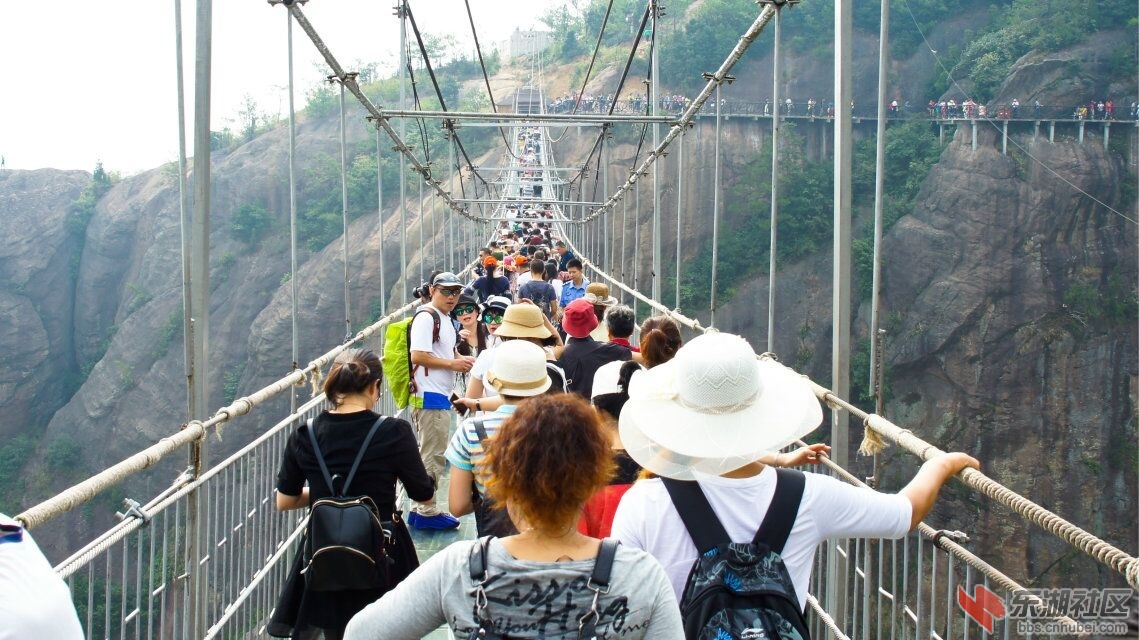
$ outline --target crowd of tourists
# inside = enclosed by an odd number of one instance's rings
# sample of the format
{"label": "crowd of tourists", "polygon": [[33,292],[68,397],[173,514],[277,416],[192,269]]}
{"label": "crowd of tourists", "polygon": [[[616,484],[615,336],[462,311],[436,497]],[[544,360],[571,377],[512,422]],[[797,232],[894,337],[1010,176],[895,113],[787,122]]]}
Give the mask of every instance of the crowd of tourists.
{"label": "crowd of tourists", "polygon": [[[547,110],[551,113],[606,113],[612,111],[619,114],[633,114],[644,113],[651,102],[645,94],[638,94],[617,100],[614,95],[582,94],[578,96],[567,94],[554,99],[547,106]],[[690,105],[692,99],[680,94],[667,94],[657,97],[660,110],[665,112],[680,113]]]}
{"label": "crowd of tourists", "polygon": [[[900,98],[887,99],[885,106],[888,118],[909,118],[923,113],[932,119],[1044,119],[1117,120],[1139,120],[1139,103],[1135,100],[1118,104],[1111,98],[1100,98],[1076,105],[1044,104],[1038,99],[1022,103],[1017,97],[1006,101],[986,103],[968,97],[959,100],[950,96],[916,103]],[[786,116],[832,118],[836,115],[834,99],[809,97],[805,100],[800,97],[781,97],[777,106],[769,96],[760,102],[720,99],[720,111],[726,115],[756,115],[771,116],[777,113]],[[614,105],[614,97],[588,94],[579,98],[568,95],[557,98],[547,106],[551,113],[606,113],[612,108],[616,114],[646,113],[648,99],[642,95],[617,100]],[[659,98],[661,111],[665,113],[680,113],[690,105],[691,99],[681,95],[664,95]],[[874,104],[866,103],[856,112],[853,100],[849,106],[851,112],[862,117],[874,117],[878,110]],[[710,101],[703,106],[703,113],[712,113],[716,102]]]}
{"label": "crowd of tourists", "polygon": [[[634,311],[617,301],[606,284],[586,279],[580,261],[534,209],[530,219],[504,223],[495,242],[481,250],[478,273],[466,281],[449,272],[434,272],[416,293],[422,303],[407,328],[410,420],[382,416],[374,410],[386,382],[379,356],[361,348],[340,355],[323,383],[330,408],[292,434],[277,478],[278,509],[308,508],[341,493],[368,497],[383,525],[387,565],[381,581],[359,589],[315,590],[320,550],[298,554],[268,630],[283,637],[418,639],[446,624],[457,638],[695,638],[723,629],[779,634],[791,629],[808,638],[803,616],[816,546],[830,537],[903,537],[929,512],[944,481],[977,461],[959,452],[928,461],[904,488],[892,494],[856,488],[826,476],[789,469],[818,462],[830,449],[823,443],[786,450],[821,424],[822,409],[806,379],[770,358],[758,357],[743,337],[713,332],[685,342],[678,324],[666,316],[651,316],[637,327]],[[420,565],[408,529],[451,529],[472,512],[479,539],[453,543]],[[741,591],[768,594],[744,603],[698,595],[729,579]],[[412,503],[405,523],[398,507],[397,482]],[[710,558],[744,571],[727,577]],[[325,571],[321,589],[338,582]],[[440,495],[441,478],[450,475],[446,495]]]}

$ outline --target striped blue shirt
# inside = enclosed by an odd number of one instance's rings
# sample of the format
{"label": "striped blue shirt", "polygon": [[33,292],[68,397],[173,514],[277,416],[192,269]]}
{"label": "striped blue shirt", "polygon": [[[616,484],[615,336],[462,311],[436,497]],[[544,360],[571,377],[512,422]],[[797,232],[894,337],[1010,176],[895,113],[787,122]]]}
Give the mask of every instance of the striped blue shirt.
{"label": "striped blue shirt", "polygon": [[456,468],[472,472],[474,476],[475,483],[481,495],[485,495],[486,490],[479,478],[479,474],[475,472],[476,467],[480,466],[485,455],[484,448],[478,437],[475,425],[475,420],[482,420],[488,437],[492,437],[508,416],[514,413],[516,405],[503,405],[496,411],[477,418],[467,419],[461,424],[452,437],[445,455],[450,464]]}

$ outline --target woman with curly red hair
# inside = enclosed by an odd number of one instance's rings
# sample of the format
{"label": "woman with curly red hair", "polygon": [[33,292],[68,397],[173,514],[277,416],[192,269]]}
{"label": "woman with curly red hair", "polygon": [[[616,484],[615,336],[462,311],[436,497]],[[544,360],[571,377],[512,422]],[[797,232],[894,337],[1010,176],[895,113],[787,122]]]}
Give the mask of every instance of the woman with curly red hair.
{"label": "woman with curly red hair", "polygon": [[[486,445],[486,486],[493,501],[507,510],[520,531],[517,535],[456,543],[431,558],[395,589],[357,615],[347,627],[346,639],[418,639],[445,623],[460,638],[499,634],[515,638],[576,638],[586,636],[680,640],[684,637],[675,598],[662,568],[646,553],[580,534],[575,526],[585,502],[607,482],[614,469],[608,436],[591,406],[575,394],[540,395],[522,402]],[[595,567],[612,563],[604,589]]]}

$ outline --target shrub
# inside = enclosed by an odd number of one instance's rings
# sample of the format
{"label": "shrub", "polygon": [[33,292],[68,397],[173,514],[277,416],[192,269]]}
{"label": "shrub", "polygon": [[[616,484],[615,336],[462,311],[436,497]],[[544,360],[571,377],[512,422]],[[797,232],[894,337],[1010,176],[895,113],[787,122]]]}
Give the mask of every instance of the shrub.
{"label": "shrub", "polygon": [[255,248],[271,226],[272,219],[266,207],[260,203],[244,203],[236,208],[230,222],[230,228],[234,235],[245,244]]}

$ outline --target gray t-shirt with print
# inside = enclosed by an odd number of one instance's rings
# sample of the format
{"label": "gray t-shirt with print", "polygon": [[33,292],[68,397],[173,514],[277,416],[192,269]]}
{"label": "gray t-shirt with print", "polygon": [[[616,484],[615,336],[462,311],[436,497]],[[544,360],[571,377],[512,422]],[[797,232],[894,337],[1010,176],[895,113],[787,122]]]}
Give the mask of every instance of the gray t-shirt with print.
{"label": "gray t-shirt with print", "polygon": [[[519,560],[511,557],[498,539],[491,539],[488,557],[487,614],[494,622],[496,631],[512,638],[571,640],[577,638],[579,621],[590,609],[595,593],[586,586],[594,565],[593,559],[552,563]],[[474,618],[476,585],[470,576],[468,566],[470,550],[479,541],[463,541],[452,544],[428,560],[398,586],[355,616],[346,628],[345,640],[417,640],[446,623],[458,638],[467,638],[476,627]],[[684,635],[675,595],[661,566],[644,551],[621,545],[614,561],[609,592],[599,596],[597,638],[631,640],[684,640]]]}

